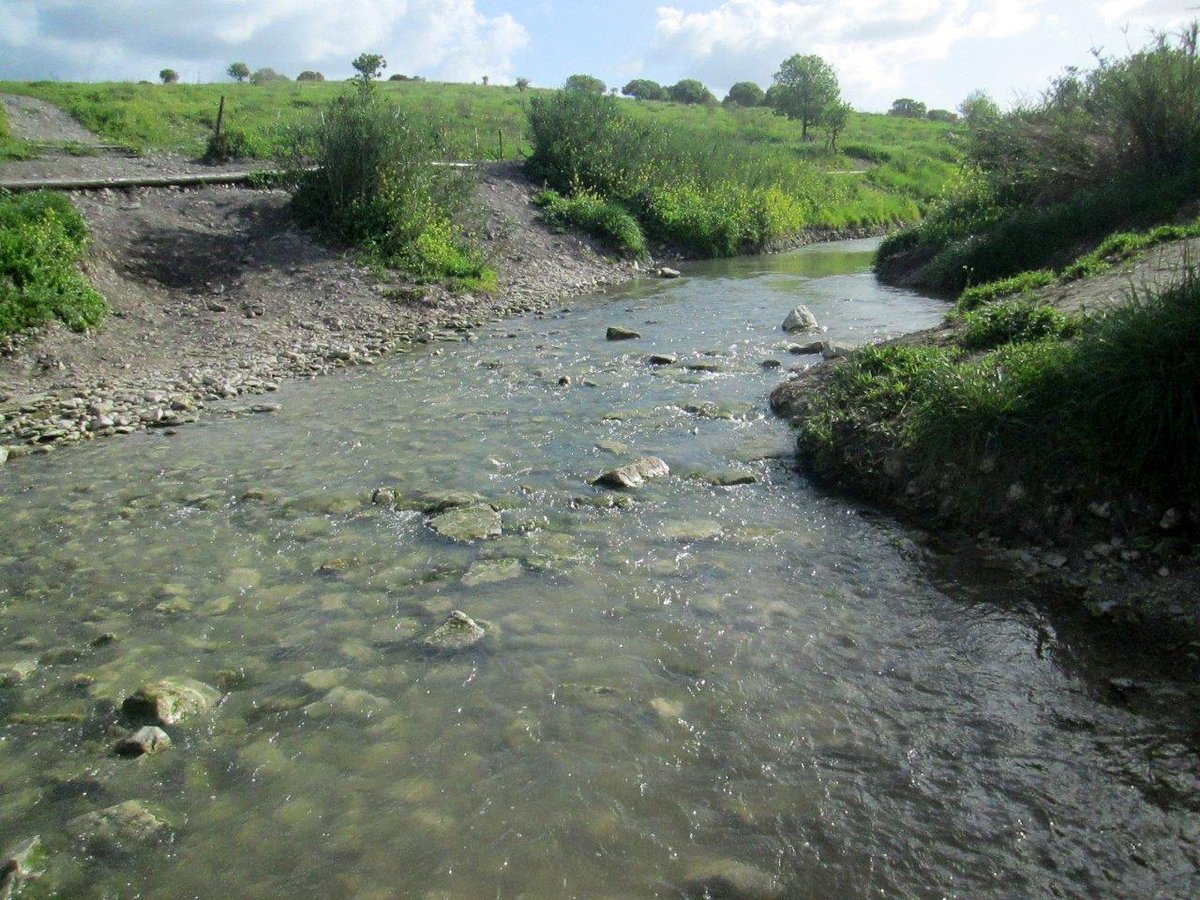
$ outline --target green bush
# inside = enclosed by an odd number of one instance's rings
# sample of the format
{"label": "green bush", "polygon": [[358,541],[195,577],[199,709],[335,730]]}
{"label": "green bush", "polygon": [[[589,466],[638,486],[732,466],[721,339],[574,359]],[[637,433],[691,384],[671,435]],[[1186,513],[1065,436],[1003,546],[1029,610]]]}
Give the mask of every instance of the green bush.
{"label": "green bush", "polygon": [[964,314],[962,318],[965,326],[960,342],[965,349],[973,351],[990,350],[1005,344],[1030,342],[1051,339],[1065,339],[1077,333],[1079,328],[1078,320],[1063,314],[1051,306],[1033,303],[1027,300],[1018,299],[998,302]]}
{"label": "green bush", "polygon": [[537,196],[534,201],[541,209],[546,220],[559,227],[572,227],[597,237],[612,249],[639,258],[647,257],[647,249],[644,237],[635,217],[618,204],[606,201],[594,194],[583,191],[569,198],[564,197],[554,190],[547,190]]}
{"label": "green bush", "polygon": [[451,278],[482,289],[496,281],[479,253],[466,249],[465,240],[454,223],[466,207],[471,185],[461,170],[438,164],[442,153],[436,139],[437,125],[407,114],[389,101],[366,78],[345,91],[324,109],[318,121],[297,135],[290,163],[298,181],[292,204],[299,219],[367,252],[381,264],[406,268],[425,278]]}
{"label": "green bush", "polygon": [[238,128],[223,128],[219,135],[215,133],[210,137],[201,161],[211,164],[219,164],[234,160],[251,159],[258,157],[262,151],[261,143],[257,138]]}
{"label": "green bush", "polygon": [[89,235],[84,220],[64,196],[46,191],[16,196],[0,196],[0,335],[7,335],[57,319],[78,332],[97,327],[108,312],[107,304],[78,271],[78,264],[86,249]]}
{"label": "green bush", "polygon": [[1054,283],[1057,277],[1052,270],[1041,269],[1021,273],[1017,275],[968,288],[963,291],[957,302],[957,309],[961,311],[973,310],[1003,297],[1019,294],[1023,294]]}

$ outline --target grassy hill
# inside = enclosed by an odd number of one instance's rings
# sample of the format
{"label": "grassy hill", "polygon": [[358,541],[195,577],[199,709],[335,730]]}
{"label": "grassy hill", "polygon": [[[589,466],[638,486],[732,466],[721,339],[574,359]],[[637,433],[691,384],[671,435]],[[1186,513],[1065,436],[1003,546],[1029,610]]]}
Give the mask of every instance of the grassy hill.
{"label": "grassy hill", "polygon": [[[829,152],[822,140],[801,143],[798,126],[763,109],[686,106],[628,100],[620,103],[636,119],[671,130],[687,141],[736,159],[745,150],[786,163],[800,160],[836,178],[863,182],[878,193],[905,199],[915,205],[901,218],[910,219],[936,197],[957,167],[959,153],[954,129],[946,124],[869,114],[854,114],[835,154]],[[226,125],[243,133],[253,156],[267,160],[287,144],[289,130],[307,121],[347,87],[340,82],[284,82],[265,85],[239,84],[168,85],[124,83],[0,82],[0,92],[23,94],[54,102],[103,138],[138,151],[169,150],[195,157],[201,155],[214,125],[221,96],[226,98]],[[439,140],[450,157],[471,160],[521,159],[529,150],[525,112],[530,99],[549,91],[511,87],[422,82],[384,82],[379,85],[386,97],[436,125]]]}

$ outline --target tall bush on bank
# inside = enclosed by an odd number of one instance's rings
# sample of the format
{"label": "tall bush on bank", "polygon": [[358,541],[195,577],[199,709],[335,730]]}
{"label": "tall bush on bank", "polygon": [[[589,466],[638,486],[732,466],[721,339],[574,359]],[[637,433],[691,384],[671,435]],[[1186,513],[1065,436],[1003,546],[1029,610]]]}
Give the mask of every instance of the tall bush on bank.
{"label": "tall bush on bank", "polygon": [[406,113],[380,93],[372,77],[381,66],[363,68],[350,87],[323,109],[317,121],[297,136],[291,170],[298,173],[292,205],[298,218],[340,240],[362,248],[382,264],[408,269],[422,277],[464,279],[477,287],[495,279],[478,252],[469,249],[455,221],[468,203],[470,184],[461,169],[437,164],[441,155],[435,124]]}
{"label": "tall bush on bank", "polygon": [[1048,265],[1080,243],[1100,238],[1124,226],[1152,224],[1170,217],[1178,208],[1192,201],[1200,187],[1200,29],[1195,23],[1173,37],[1161,34],[1146,48],[1124,59],[1099,58],[1095,69],[1085,74],[1071,68],[1051,83],[1038,101],[1003,114],[978,102],[968,111],[967,175],[921,225],[884,243],[879,252],[879,269],[885,277],[915,272],[915,281],[935,289],[952,290]]}

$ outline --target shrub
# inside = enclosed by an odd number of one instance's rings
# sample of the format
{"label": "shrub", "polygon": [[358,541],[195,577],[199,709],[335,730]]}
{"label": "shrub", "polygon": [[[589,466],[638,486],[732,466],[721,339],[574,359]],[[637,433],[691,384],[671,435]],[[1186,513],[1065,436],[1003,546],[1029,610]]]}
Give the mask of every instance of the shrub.
{"label": "shrub", "polygon": [[696,79],[684,79],[667,89],[670,101],[687,105],[708,104],[716,103],[716,99],[709,89]]}
{"label": "shrub", "polygon": [[108,310],[107,304],[79,272],[77,266],[87,247],[88,231],[82,218],[63,195],[40,191],[16,197],[0,197],[0,335],[13,333],[57,319],[76,331],[94,328],[101,323]]}
{"label": "shrub", "polygon": [[544,217],[553,224],[562,227],[573,227],[599,238],[612,249],[640,258],[647,256],[646,243],[636,218],[621,206],[604,200],[595,194],[583,191],[569,198],[564,197],[554,190],[548,190],[535,197],[535,203],[542,209]]}
{"label": "shrub", "polygon": [[1053,271],[1046,269],[1022,272],[1017,275],[965,289],[958,299],[957,308],[961,311],[972,310],[1003,297],[1030,292],[1054,283],[1056,277]]}
{"label": "shrub", "polygon": [[250,75],[250,80],[252,84],[259,85],[264,85],[281,82],[285,82],[289,80],[287,76],[269,67],[265,67],[257,70]]}
{"label": "shrub", "polygon": [[568,77],[564,85],[564,90],[581,92],[599,95],[603,95],[607,89],[605,84],[601,79],[585,74],[575,74]]}
{"label": "shrub", "polygon": [[292,204],[299,219],[368,252],[379,263],[407,268],[423,278],[445,277],[466,282],[475,289],[494,285],[494,276],[478,253],[467,249],[454,220],[465,208],[470,187],[460,169],[435,165],[441,155],[433,123],[417,120],[388,101],[364,72],[364,78],[325,107],[319,120],[296,137],[298,156],[289,161],[298,181]]}
{"label": "shrub", "polygon": [[166,68],[160,71],[159,76],[160,79],[163,84],[173,84],[179,82],[179,75],[177,71],[169,68]]}
{"label": "shrub", "polygon": [[663,101],[669,98],[667,90],[657,82],[646,79],[634,79],[629,82],[621,89],[621,93],[639,100]]}
{"label": "shrub", "polygon": [[306,70],[299,73],[296,79],[299,82],[324,82],[325,78],[321,72],[310,70]]}
{"label": "shrub", "polygon": [[730,88],[726,98],[726,102],[733,103],[743,107],[755,107],[765,105],[765,94],[762,88],[754,82],[744,81],[733,84]]}
{"label": "shrub", "polygon": [[263,148],[259,142],[244,130],[233,127],[225,127],[219,134],[213,133],[209,139],[201,161],[212,164],[224,163],[232,160],[257,158],[262,154]]}
{"label": "shrub", "polygon": [[974,351],[989,350],[1007,344],[1066,338],[1078,333],[1079,322],[1050,306],[1019,299],[999,302],[978,310],[965,313],[962,318],[965,326],[960,342],[965,349]]}

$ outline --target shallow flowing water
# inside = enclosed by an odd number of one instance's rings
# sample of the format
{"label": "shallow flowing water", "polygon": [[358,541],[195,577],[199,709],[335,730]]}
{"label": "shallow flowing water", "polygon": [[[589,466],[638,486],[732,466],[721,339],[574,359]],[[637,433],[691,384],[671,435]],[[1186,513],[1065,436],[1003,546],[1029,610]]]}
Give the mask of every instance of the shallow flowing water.
{"label": "shallow flowing water", "polygon": [[[206,420],[175,435],[143,434],[7,466],[0,478],[0,665],[40,660],[22,683],[0,689],[0,850],[38,833],[52,853],[50,884],[69,897],[674,897],[710,889],[718,896],[1188,896],[1197,887],[1200,793],[1195,715],[1117,698],[1107,681],[1120,650],[1033,596],[940,559],[905,528],[817,492],[792,470],[790,430],[767,412],[765,397],[782,376],[763,360],[801,366],[778,325],[796,303],[808,304],[833,339],[859,341],[933,325],[943,304],[880,287],[868,273],[870,244],[858,242],[696,267],[680,282],[644,282],[575,303],[572,311],[492,325],[470,342],[430,344],[371,368],[284,388],[278,415]],[[110,754],[122,699],[142,684],[167,676],[197,677],[224,692],[215,713],[171,727],[171,748],[138,761]],[[434,533],[425,514],[370,502],[380,486],[402,499],[451,490],[476,493],[501,510],[501,536],[459,544]],[[74,816],[138,798],[171,823],[170,840],[92,857],[70,838]],[[673,473],[630,494],[633,506],[608,508],[589,478],[645,453],[663,457]],[[460,655],[424,655],[418,641],[458,608],[490,629],[484,644]],[[606,342],[608,324],[637,329],[642,340]],[[649,366],[649,352],[679,354],[677,365]],[[755,484],[713,486],[727,475],[754,476]],[[1187,690],[1152,672],[1157,692]]]}

